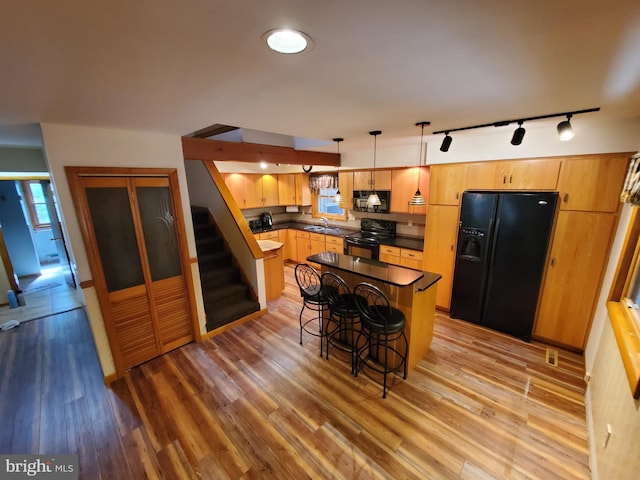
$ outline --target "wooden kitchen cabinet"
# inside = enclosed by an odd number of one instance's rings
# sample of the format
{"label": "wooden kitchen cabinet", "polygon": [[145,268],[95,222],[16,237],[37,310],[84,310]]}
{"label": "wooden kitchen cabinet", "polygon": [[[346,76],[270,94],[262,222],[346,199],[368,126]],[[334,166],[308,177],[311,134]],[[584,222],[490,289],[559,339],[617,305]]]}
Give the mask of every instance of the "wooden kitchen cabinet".
{"label": "wooden kitchen cabinet", "polygon": [[558,215],[540,301],[539,309],[533,333],[535,337],[580,350],[584,349],[608,257],[610,244],[617,224],[617,214],[596,212],[560,211]]}
{"label": "wooden kitchen cabinet", "polygon": [[342,254],[344,251],[344,240],[342,237],[338,237],[330,235],[325,235],[325,247],[326,251],[328,251]]}
{"label": "wooden kitchen cabinet", "polygon": [[310,251],[309,255],[313,255],[322,252],[326,251],[326,245],[325,234],[311,233],[310,236]]}
{"label": "wooden kitchen cabinet", "polygon": [[244,207],[236,200],[242,208],[256,208],[274,206],[279,205],[277,176],[268,174],[262,175],[254,174],[242,174],[244,185],[245,198]]}
{"label": "wooden kitchen cabinet", "polygon": [[629,162],[629,154],[621,154],[591,155],[563,158],[558,184],[560,210],[569,210],[615,212],[618,208],[620,200],[619,199]]}
{"label": "wooden kitchen cabinet", "polygon": [[247,200],[245,190],[245,182],[244,175],[240,173],[230,173],[224,175],[225,183],[235,201],[241,209],[247,208]]}
{"label": "wooden kitchen cabinet", "polygon": [[341,200],[339,203],[339,207],[343,209],[353,209],[353,172],[349,171],[340,171],[338,174],[338,183],[339,189],[341,196]]}
{"label": "wooden kitchen cabinet", "polygon": [[396,213],[426,214],[426,205],[421,207],[410,206],[409,202],[415,193],[418,187],[427,202],[429,191],[429,167],[411,167],[409,168],[395,169],[391,171],[391,188],[392,192],[391,199],[390,212]]}
{"label": "wooden kitchen cabinet", "polygon": [[423,252],[421,251],[411,249],[401,248],[400,255],[400,264],[401,266],[418,270],[423,270]]}
{"label": "wooden kitchen cabinet", "polygon": [[296,259],[298,263],[307,263],[306,258],[310,255],[311,249],[311,241],[309,232],[301,231],[296,231]]}
{"label": "wooden kitchen cabinet", "polygon": [[265,289],[266,301],[270,301],[280,297],[284,289],[284,258],[283,247],[264,252],[265,256],[264,259]]}
{"label": "wooden kitchen cabinet", "polygon": [[561,161],[557,158],[539,159],[472,163],[467,165],[465,189],[474,190],[556,190]]}
{"label": "wooden kitchen cabinet", "polygon": [[398,247],[386,245],[380,245],[379,252],[379,261],[396,265],[400,265],[400,248]]}
{"label": "wooden kitchen cabinet", "polygon": [[295,176],[296,200],[296,205],[304,206],[311,205],[311,194],[309,186],[309,175],[304,173],[296,173]]}
{"label": "wooden kitchen cabinet", "polygon": [[277,177],[278,193],[279,205],[297,205],[296,200],[296,179],[295,174],[279,174]]}
{"label": "wooden kitchen cabinet", "polygon": [[373,177],[371,171],[357,171],[353,172],[353,190],[373,190],[372,180],[375,182],[375,190],[391,190],[392,187],[391,182],[391,170],[380,170],[376,169]]}
{"label": "wooden kitchen cabinet", "polygon": [[424,242],[424,270],[441,274],[443,278],[439,281],[436,293],[436,306],[448,311],[450,307],[451,293],[455,261],[459,215],[459,207],[452,205],[429,205],[427,216],[427,221]]}
{"label": "wooden kitchen cabinet", "polygon": [[434,205],[460,205],[463,189],[463,185],[466,169],[466,164],[447,164],[443,165],[434,165],[430,166],[430,177],[428,197],[429,204]]}
{"label": "wooden kitchen cabinet", "polygon": [[278,241],[283,243],[283,256],[284,260],[295,260],[295,237],[291,238],[291,232],[295,231],[288,229],[277,229],[278,237]]}

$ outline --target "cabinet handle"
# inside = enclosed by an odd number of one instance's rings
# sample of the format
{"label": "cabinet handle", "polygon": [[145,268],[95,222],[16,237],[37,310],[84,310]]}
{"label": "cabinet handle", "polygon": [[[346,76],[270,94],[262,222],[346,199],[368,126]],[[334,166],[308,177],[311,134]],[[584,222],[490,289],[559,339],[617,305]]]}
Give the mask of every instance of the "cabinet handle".
{"label": "cabinet handle", "polygon": [[551,266],[554,266],[555,264],[555,258],[552,257],[551,260]]}
{"label": "cabinet handle", "polygon": [[452,244],[450,248],[451,248],[451,251],[454,251],[454,245]]}
{"label": "cabinet handle", "polygon": [[503,184],[506,184],[506,175],[504,175],[503,178]]}
{"label": "cabinet handle", "polygon": [[509,182],[511,185],[512,181],[512,177],[514,176],[510,175],[509,178]]}
{"label": "cabinet handle", "polygon": [[563,197],[563,201],[566,203],[568,203],[569,195],[568,193],[565,193]]}
{"label": "cabinet handle", "polygon": [[455,197],[457,201],[459,198],[459,192],[456,192],[456,196]]}

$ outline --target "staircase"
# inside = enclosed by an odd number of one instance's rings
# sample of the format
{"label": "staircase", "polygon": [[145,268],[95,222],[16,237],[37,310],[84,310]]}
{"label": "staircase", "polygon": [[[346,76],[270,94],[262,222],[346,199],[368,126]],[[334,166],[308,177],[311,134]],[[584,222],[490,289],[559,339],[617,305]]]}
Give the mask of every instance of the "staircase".
{"label": "staircase", "polygon": [[253,297],[249,288],[244,282],[239,270],[233,263],[233,258],[223,239],[218,233],[216,226],[211,221],[207,208],[191,206],[204,304],[207,318],[206,327],[210,331],[251,314],[260,310],[260,305]]}

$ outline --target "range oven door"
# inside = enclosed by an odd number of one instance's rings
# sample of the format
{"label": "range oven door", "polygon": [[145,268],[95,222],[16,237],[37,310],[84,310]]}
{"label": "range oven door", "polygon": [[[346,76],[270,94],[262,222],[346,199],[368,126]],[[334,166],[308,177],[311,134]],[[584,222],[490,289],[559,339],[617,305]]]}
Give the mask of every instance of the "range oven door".
{"label": "range oven door", "polygon": [[375,244],[367,242],[360,242],[356,239],[350,239],[349,237],[345,237],[344,242],[344,254],[347,255],[356,256],[364,258],[368,258],[378,260],[379,258],[379,244],[377,243]]}

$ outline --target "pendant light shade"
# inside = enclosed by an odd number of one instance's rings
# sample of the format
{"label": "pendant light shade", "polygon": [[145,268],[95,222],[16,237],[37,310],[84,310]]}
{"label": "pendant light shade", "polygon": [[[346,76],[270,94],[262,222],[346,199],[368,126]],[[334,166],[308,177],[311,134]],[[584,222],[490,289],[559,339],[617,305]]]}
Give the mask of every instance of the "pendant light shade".
{"label": "pendant light shade", "polygon": [[375,208],[381,205],[380,199],[376,192],[375,187],[375,180],[376,158],[376,154],[377,146],[376,139],[377,135],[381,134],[382,132],[378,130],[369,132],[374,138],[374,146],[373,165],[373,169],[371,173],[371,182],[372,190],[371,194],[367,197],[367,205]]}
{"label": "pendant light shade", "polygon": [[557,129],[560,141],[566,141],[572,139],[574,135],[570,121],[571,117],[571,114],[567,115],[567,120],[561,122],[557,125]]}
{"label": "pendant light shade", "polygon": [[419,155],[418,172],[418,184],[416,192],[410,200],[409,203],[410,206],[425,206],[425,200],[420,190],[420,178],[422,158],[422,149],[423,143],[424,129],[425,125],[430,125],[430,122],[418,122],[415,126],[421,126],[421,134]]}

